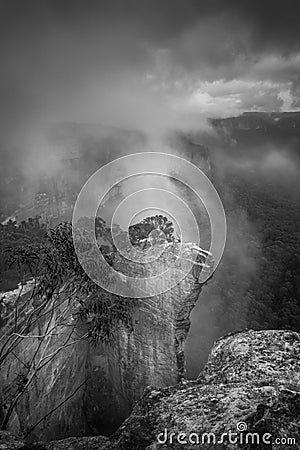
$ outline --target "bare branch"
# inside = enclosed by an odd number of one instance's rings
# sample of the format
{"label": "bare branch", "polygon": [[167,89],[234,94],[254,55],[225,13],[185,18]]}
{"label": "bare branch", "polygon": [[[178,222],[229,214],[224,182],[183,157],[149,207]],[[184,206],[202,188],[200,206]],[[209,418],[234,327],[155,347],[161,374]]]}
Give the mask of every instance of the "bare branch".
{"label": "bare branch", "polygon": [[67,397],[55,407],[45,415],[34,425],[30,428],[24,437],[25,440],[33,430],[43,421],[50,415],[58,409],[71,398],[79,391],[87,381],[87,379],[82,383]]}

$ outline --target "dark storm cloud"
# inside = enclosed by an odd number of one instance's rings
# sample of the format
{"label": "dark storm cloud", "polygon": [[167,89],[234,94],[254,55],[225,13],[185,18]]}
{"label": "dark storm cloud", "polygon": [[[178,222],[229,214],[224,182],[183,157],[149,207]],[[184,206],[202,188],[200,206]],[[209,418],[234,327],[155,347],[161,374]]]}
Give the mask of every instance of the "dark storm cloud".
{"label": "dark storm cloud", "polygon": [[[283,2],[248,0],[207,1],[195,0],[137,0],[87,1],[18,1],[13,0],[1,2],[1,46],[6,58],[11,51],[20,56],[25,51],[29,66],[33,61],[29,60],[34,57],[36,64],[45,64],[43,54],[47,55],[50,46],[55,45],[59,56],[61,52],[72,61],[72,39],[80,46],[80,42],[86,43],[86,59],[78,50],[84,64],[89,57],[97,58],[98,53],[105,44],[112,55],[115,51],[118,59],[123,57],[136,62],[143,58],[146,46],[157,48],[165,47],[182,57],[182,62],[188,64],[198,62],[193,59],[198,55],[203,56],[205,60],[213,66],[231,62],[240,54],[248,55],[268,51],[285,55],[299,51],[300,31],[298,21],[300,6],[298,0],[290,0]],[[189,31],[195,41],[179,43]],[[115,43],[120,48],[124,53],[116,51]],[[71,54],[67,55],[68,45],[71,45]],[[109,33],[110,29],[114,35],[114,41]]]}
{"label": "dark storm cloud", "polygon": [[241,15],[251,30],[251,39],[252,49],[258,51],[272,51],[281,53],[287,55],[293,52],[299,52],[300,36],[299,21],[300,5],[297,0],[288,0],[284,2],[266,0],[256,1],[244,0],[246,1],[234,2]]}
{"label": "dark storm cloud", "polygon": [[[227,111],[231,97],[224,103],[224,95],[228,89],[227,82],[246,79],[249,84],[246,90],[228,110],[234,112],[239,108],[279,109],[282,105],[281,92],[289,90],[296,105],[299,92],[298,85],[300,28],[298,22],[300,2],[289,0],[282,3],[272,1],[228,0],[158,0],[56,1],[8,0],[0,2],[0,54],[1,58],[0,89],[1,102],[0,113],[2,140],[7,134],[10,141],[12,131],[29,129],[31,121],[66,120],[106,121],[120,125],[125,117],[124,125],[139,127],[142,122],[162,122],[167,117],[170,122],[182,121],[191,106],[195,107],[194,97],[203,83],[224,80],[224,93],[220,92],[219,101],[214,97],[208,99],[201,111],[213,100],[215,104],[209,111],[217,111],[225,103]],[[262,90],[264,81],[271,81],[274,85],[268,86],[251,105],[251,95],[258,81]],[[128,120],[128,109],[132,120]],[[177,118],[179,109],[183,113]]]}
{"label": "dark storm cloud", "polygon": [[198,21],[204,20],[210,17],[221,17],[227,15],[231,17],[232,23],[240,21],[251,30],[253,45],[259,48],[274,47],[287,52],[298,49],[300,34],[298,23],[300,8],[298,0],[288,0],[283,3],[270,0],[205,0],[152,0],[74,1],[70,0],[34,1],[30,0],[25,2],[12,0],[1,2],[2,18],[2,24],[10,29],[15,23],[20,31],[30,27],[29,33],[33,36],[35,32],[47,32],[52,24],[56,23],[77,28],[96,22],[101,25],[118,21],[139,25],[141,33],[144,37],[156,42],[165,43],[186,29],[191,27]]}

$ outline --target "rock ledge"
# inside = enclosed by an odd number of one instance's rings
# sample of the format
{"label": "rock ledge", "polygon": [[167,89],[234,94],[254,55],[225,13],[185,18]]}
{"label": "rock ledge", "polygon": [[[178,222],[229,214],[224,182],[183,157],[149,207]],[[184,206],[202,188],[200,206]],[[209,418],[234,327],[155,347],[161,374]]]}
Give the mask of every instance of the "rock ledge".
{"label": "rock ledge", "polygon": [[[159,389],[152,387],[146,388],[143,397],[136,405],[131,415],[109,439],[101,437],[75,438],[52,442],[42,447],[30,447],[51,450],[71,449],[78,450],[88,449],[107,450],[116,450],[193,449],[197,448],[214,449],[294,449],[300,448],[300,359],[300,336],[297,332],[272,330],[262,331],[248,330],[230,334],[216,341],[204,370],[200,374],[197,380],[185,382],[167,388]],[[26,449],[19,440],[5,447],[3,434],[0,449]],[[218,442],[222,434],[230,432],[237,433],[234,437],[237,441],[233,443],[224,437],[222,443]],[[178,433],[184,433],[187,444],[178,443]],[[246,443],[246,434],[255,433]],[[171,433],[175,433],[171,444],[170,437]],[[196,434],[200,440],[196,446]],[[204,434],[213,433],[210,437]],[[188,441],[192,437],[193,443]]]}

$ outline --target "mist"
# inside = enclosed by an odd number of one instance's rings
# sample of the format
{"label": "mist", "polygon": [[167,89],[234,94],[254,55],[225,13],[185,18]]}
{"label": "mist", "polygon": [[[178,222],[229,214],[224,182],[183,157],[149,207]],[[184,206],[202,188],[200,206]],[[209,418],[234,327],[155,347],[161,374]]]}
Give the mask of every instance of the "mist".
{"label": "mist", "polygon": [[[39,181],[44,175],[69,181],[76,194],[95,170],[114,159],[132,153],[146,151],[161,151],[192,159],[193,153],[185,149],[176,134],[192,136],[194,141],[208,147],[212,169],[210,173],[226,206],[229,234],[223,260],[212,280],[202,291],[201,298],[193,314],[193,324],[189,340],[191,359],[204,362],[206,351],[199,356],[199,335],[207,341],[203,348],[208,349],[216,336],[217,310],[221,303],[219,287],[228,275],[224,269],[227,263],[235,270],[236,285],[242,300],[247,289],[247,282],[259,270],[256,263],[260,250],[260,237],[252,220],[241,206],[237,207],[235,193],[227,184],[228,179],[244,175],[255,183],[258,179],[298,188],[299,162],[288,146],[267,143],[247,150],[233,140],[229,143],[217,134],[209,119],[218,117],[237,116],[245,111],[295,111],[299,103],[300,36],[297,18],[300,5],[288,2],[285,8],[270,2],[240,2],[236,1],[224,2],[147,1],[77,2],[13,1],[1,3],[0,51],[3,68],[0,77],[0,113],[1,187],[1,209],[5,217],[40,190]],[[80,157],[85,170],[75,172],[68,167],[66,161]],[[247,301],[245,301],[244,312],[237,320],[235,327],[247,325]],[[255,242],[255,251],[246,244],[249,239]],[[31,188],[25,195],[27,184]]]}
{"label": "mist", "polygon": [[[29,165],[33,171],[55,167],[54,157],[48,158],[49,153],[56,153],[44,136],[51,125],[65,122],[90,123],[144,132],[155,147],[159,147],[162,139],[170,130],[195,131],[207,128],[207,118],[238,114],[246,109],[263,110],[276,110],[297,103],[297,88],[294,74],[298,73],[299,61],[296,49],[288,54],[287,49],[291,42],[284,34],[284,23],[290,23],[290,34],[294,36],[293,42],[298,42],[299,32],[294,20],[287,20],[278,27],[284,13],[288,15],[293,8],[286,8],[285,12],[275,9],[271,19],[262,6],[255,8],[248,2],[243,6],[234,0],[224,7],[223,2],[184,2],[179,0],[168,2],[129,1],[125,4],[117,0],[110,3],[89,1],[85,7],[81,2],[53,1],[42,4],[34,0],[25,3],[14,0],[1,4],[1,53],[2,69],[0,79],[1,104],[0,109],[1,153],[8,166],[13,160],[27,174]],[[283,58],[286,58],[286,71],[283,65]]]}

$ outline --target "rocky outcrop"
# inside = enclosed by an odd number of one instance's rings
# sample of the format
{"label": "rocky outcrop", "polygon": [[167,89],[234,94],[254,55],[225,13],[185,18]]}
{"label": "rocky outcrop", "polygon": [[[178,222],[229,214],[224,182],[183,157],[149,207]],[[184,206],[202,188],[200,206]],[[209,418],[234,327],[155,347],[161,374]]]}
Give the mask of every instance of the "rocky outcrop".
{"label": "rocky outcrop", "polygon": [[24,442],[9,432],[5,431],[0,431],[0,446],[1,450],[18,450],[22,448],[24,448]]}
{"label": "rocky outcrop", "polygon": [[232,334],[220,339],[215,343],[207,364],[196,381],[185,382],[165,389],[149,388],[145,391],[143,398],[135,407],[131,415],[111,438],[102,446],[100,450],[133,450],[167,448],[173,449],[185,448],[190,449],[195,448],[224,449],[292,449],[299,448],[300,438],[300,335],[291,331],[249,331]]}
{"label": "rocky outcrop", "polygon": [[95,437],[70,438],[45,444],[33,444],[28,447],[9,434],[0,435],[1,448],[9,450],[15,449],[30,450],[86,450],[137,450],[174,449],[185,448],[189,449],[200,448],[230,450],[242,449],[246,450],[275,448],[280,450],[299,448],[300,438],[300,363],[299,359],[300,347],[300,335],[291,331],[257,331],[249,330],[228,335],[220,339],[215,343],[206,366],[195,381],[184,382],[165,388],[147,387],[142,398],[136,405],[131,415],[109,439],[101,436]]}
{"label": "rocky outcrop", "polygon": [[[47,342],[47,354],[55,355],[36,376],[27,391],[21,396],[9,425],[9,430],[24,434],[43,417],[53,410],[31,434],[31,438],[49,440],[75,435],[111,434],[130,413],[135,403],[141,396],[145,387],[151,383],[160,388],[177,384],[185,372],[184,345],[190,324],[190,312],[195,305],[202,287],[201,274],[210,267],[205,268],[197,256],[193,269],[183,280],[170,290],[162,294],[147,298],[133,300],[133,330],[120,325],[115,335],[113,344],[92,346],[86,339],[81,339],[85,333],[88,325],[82,321],[75,329],[72,338],[76,342],[57,352],[58,348],[68,342],[69,328],[71,324],[71,309],[63,302],[55,314],[63,314],[63,320],[58,333]],[[20,360],[28,361],[37,347],[39,339],[24,339],[17,348],[16,355],[12,355],[1,369],[2,394],[7,397],[8,382],[14,380],[20,369]],[[184,258],[178,262],[180,268],[200,250],[196,246],[185,244]],[[159,263],[161,271],[171,263],[167,252],[165,259]],[[32,335],[43,335],[44,329],[31,330]],[[115,259],[114,264],[117,269],[121,269],[122,261]],[[58,408],[55,407],[64,399],[70,399]],[[127,270],[132,274],[135,270],[127,265]],[[83,384],[82,388],[71,394]],[[172,253],[172,244],[168,251]]]}
{"label": "rocky outcrop", "polygon": [[[99,425],[103,433],[108,434],[116,429],[116,424],[120,424],[129,414],[135,403],[141,396],[145,387],[150,384],[154,384],[160,387],[164,387],[176,384],[185,375],[184,345],[190,325],[190,314],[197,301],[202,286],[196,269],[170,290],[162,294],[142,299],[134,299],[133,322],[135,328],[131,331],[124,327],[120,328],[115,338],[113,345],[100,345],[90,350],[89,365],[89,372],[90,380],[87,385],[85,394],[89,404],[94,405],[95,411],[88,407],[87,418],[93,433],[99,433]],[[118,270],[133,275],[137,273],[136,263],[127,264],[125,269],[122,260],[114,259],[114,267]],[[168,255],[165,261],[160,261],[160,271],[165,270],[170,262]],[[193,252],[189,250],[189,257]],[[159,263],[155,264],[157,270]]]}

